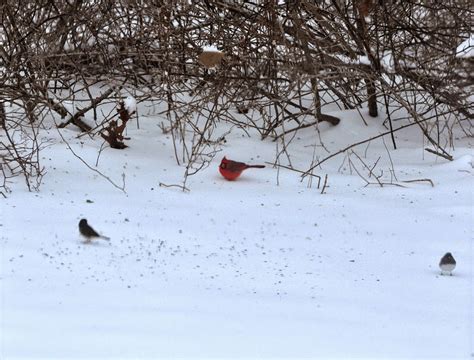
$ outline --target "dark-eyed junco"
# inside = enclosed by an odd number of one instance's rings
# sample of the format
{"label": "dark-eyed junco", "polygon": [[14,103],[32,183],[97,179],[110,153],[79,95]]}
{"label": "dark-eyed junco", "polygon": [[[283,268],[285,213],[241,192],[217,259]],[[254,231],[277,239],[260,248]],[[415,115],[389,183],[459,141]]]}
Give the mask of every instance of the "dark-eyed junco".
{"label": "dark-eyed junco", "polygon": [[79,223],[79,231],[84,238],[85,238],[85,242],[87,243],[91,242],[93,238],[99,238],[105,240],[110,240],[110,238],[99,234],[88,224],[86,219],[81,219]]}
{"label": "dark-eyed junco", "polygon": [[439,265],[439,266],[441,270],[441,274],[444,275],[445,273],[449,273],[452,277],[452,272],[455,268],[456,266],[456,262],[453,256],[450,252],[447,252],[441,259]]}

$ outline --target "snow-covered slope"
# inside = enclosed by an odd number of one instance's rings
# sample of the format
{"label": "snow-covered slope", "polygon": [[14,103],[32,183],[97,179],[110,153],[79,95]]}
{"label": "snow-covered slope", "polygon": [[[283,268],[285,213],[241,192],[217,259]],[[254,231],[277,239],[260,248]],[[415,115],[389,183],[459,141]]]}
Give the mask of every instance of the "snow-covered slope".
{"label": "snow-covered slope", "polygon": [[[159,187],[159,183],[179,184],[184,168],[176,166],[169,137],[160,133],[156,118],[141,118],[139,130],[131,122],[127,136],[131,137],[126,150],[105,149],[100,158],[99,169],[118,184],[125,172],[126,194],[84,166],[64,147],[54,129],[45,134],[53,144],[42,153],[47,172],[40,193],[27,193],[19,182],[7,199],[1,200],[0,237],[1,254],[0,285],[1,295],[0,358],[155,358],[278,358],[382,357],[387,358],[469,358],[473,351],[473,245],[473,160],[470,140],[461,140],[451,163],[427,153],[418,145],[421,135],[414,136],[412,130],[398,134],[399,149],[390,153],[399,186],[366,186],[342,154],[327,162],[315,173],[329,176],[325,194],[293,172],[280,168],[250,169],[236,182],[228,182],[218,174],[219,154],[212,165],[188,180],[189,194],[174,188]],[[342,120],[338,127],[322,129],[326,147],[334,151],[385,129],[374,124],[366,128],[353,112],[340,113]],[[254,140],[235,132],[228,137],[222,153],[233,159],[255,163],[273,162],[276,143]],[[391,147],[388,139],[355,149],[367,164],[373,164],[382,155],[375,171],[384,171],[383,181],[390,182],[391,163],[384,146]],[[313,130],[299,133],[291,144],[293,167],[306,170],[312,160]],[[85,137],[76,140],[74,129],[63,129],[63,134],[75,151],[93,166],[100,143]],[[85,217],[93,227],[113,240],[83,245],[76,224]],[[459,263],[452,277],[439,275],[438,260],[449,250]],[[367,176],[356,156],[350,157],[354,165]],[[402,182],[430,178],[435,187],[426,182]]]}

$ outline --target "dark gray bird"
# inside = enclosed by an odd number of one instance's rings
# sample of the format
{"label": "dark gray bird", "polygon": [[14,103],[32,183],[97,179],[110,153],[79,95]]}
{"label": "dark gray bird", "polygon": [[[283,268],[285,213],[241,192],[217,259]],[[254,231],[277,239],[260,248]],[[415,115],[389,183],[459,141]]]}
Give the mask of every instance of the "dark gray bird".
{"label": "dark gray bird", "polygon": [[448,273],[452,276],[452,272],[455,268],[456,266],[456,262],[453,256],[450,252],[447,252],[441,259],[439,265],[439,266],[441,270],[441,275]]}
{"label": "dark gray bird", "polygon": [[110,240],[110,238],[99,234],[88,224],[86,219],[81,219],[79,223],[79,231],[84,238],[85,238],[85,242],[88,243],[92,241],[92,239],[97,238],[105,240]]}

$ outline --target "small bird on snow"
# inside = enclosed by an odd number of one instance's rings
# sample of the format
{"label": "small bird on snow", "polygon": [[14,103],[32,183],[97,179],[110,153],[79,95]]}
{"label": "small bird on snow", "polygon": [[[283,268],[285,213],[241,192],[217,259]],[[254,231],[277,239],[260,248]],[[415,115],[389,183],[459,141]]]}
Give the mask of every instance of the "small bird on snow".
{"label": "small bird on snow", "polygon": [[241,162],[235,161],[228,159],[224,156],[220,163],[219,170],[222,176],[226,179],[230,181],[237,179],[241,174],[245,170],[251,168],[265,168],[265,165],[249,165],[245,163]]}
{"label": "small bird on snow", "polygon": [[98,238],[109,241],[111,239],[110,238],[99,234],[88,224],[86,219],[81,219],[79,223],[79,231],[81,234],[85,239],[85,243],[90,243],[94,238]]}
{"label": "small bird on snow", "polygon": [[441,275],[448,273],[452,276],[452,272],[455,268],[456,266],[456,262],[453,256],[450,252],[447,252],[441,259],[439,265],[439,266],[441,270]]}

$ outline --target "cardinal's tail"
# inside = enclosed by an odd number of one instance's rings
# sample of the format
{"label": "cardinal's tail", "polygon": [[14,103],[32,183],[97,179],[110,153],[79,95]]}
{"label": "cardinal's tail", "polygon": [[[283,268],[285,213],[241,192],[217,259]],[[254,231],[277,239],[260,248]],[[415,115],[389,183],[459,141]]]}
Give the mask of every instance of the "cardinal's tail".
{"label": "cardinal's tail", "polygon": [[265,168],[265,165],[248,165],[247,168]]}

